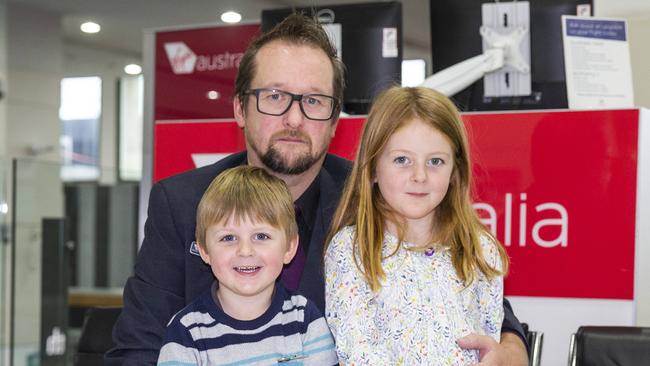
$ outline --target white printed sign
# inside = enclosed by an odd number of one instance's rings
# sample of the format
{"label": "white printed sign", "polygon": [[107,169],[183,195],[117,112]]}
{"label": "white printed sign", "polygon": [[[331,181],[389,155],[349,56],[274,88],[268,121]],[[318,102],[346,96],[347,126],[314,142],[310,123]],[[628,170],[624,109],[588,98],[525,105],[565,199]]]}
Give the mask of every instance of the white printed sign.
{"label": "white printed sign", "polygon": [[397,28],[383,28],[382,49],[382,57],[387,58],[393,58],[398,57],[399,53],[398,42],[398,32]]}
{"label": "white printed sign", "polygon": [[570,109],[597,109],[630,108],[634,106],[633,89],[627,32],[626,20],[589,18],[570,16],[562,16],[564,54],[568,101]]}

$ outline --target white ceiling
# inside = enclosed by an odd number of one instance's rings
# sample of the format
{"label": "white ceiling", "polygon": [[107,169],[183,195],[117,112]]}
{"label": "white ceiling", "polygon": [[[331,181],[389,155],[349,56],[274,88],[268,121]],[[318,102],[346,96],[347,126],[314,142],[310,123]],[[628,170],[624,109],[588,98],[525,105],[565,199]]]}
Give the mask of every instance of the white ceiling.
{"label": "white ceiling", "polygon": [[[104,49],[138,58],[141,56],[143,33],[144,29],[204,23],[220,23],[219,17],[222,12],[233,9],[239,11],[246,22],[258,22],[263,9],[303,6],[325,5],[377,1],[382,0],[5,0],[12,4],[18,4],[61,15],[65,41],[84,44],[97,48]],[[429,0],[401,0],[403,7],[405,57],[428,57],[430,45]],[[650,17],[650,0],[593,0],[596,16],[637,17]],[[86,20],[92,20],[102,25],[101,33],[91,35],[82,33],[79,29],[79,25]]]}
{"label": "white ceiling", "polygon": [[[259,21],[262,9],[281,8],[296,6],[326,5],[373,1],[371,0],[196,0],[6,0],[12,4],[18,4],[61,15],[65,41],[87,44],[95,48],[105,49],[139,58],[142,48],[143,29],[203,23],[220,23],[219,17],[222,12],[229,10],[236,10],[242,14],[243,21],[250,22]],[[406,48],[419,49],[427,53],[430,46],[429,27],[429,0],[403,0],[404,40]],[[99,34],[84,34],[79,29],[79,25],[88,19],[101,24],[102,30]]]}

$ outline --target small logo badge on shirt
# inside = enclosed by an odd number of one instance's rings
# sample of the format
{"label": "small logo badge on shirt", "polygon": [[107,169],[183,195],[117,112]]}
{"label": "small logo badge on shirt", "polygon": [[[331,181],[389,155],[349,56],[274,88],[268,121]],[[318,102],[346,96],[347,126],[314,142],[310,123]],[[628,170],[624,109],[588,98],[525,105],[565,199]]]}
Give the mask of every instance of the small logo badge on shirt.
{"label": "small logo badge on shirt", "polygon": [[196,241],[192,241],[190,247],[189,252],[194,255],[199,256],[201,256],[200,255],[197,242]]}

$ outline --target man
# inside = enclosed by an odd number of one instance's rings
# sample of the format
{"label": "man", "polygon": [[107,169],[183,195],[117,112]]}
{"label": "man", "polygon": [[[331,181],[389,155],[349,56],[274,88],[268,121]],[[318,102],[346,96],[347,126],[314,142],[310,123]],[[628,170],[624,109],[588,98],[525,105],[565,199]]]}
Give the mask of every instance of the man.
{"label": "man", "polygon": [[[161,181],[154,185],[151,192],[144,240],[136,262],[134,275],[128,280],[124,290],[124,308],[112,335],[117,346],[106,355],[107,364],[133,365],[152,364],[156,362],[165,326],[172,316],[209,287],[213,279],[210,269],[200,258],[194,237],[196,208],[201,196],[213,178],[225,169],[244,164],[259,166],[285,181],[294,200],[299,228],[300,242],[296,257],[283,272],[282,278],[288,288],[297,288],[324,311],[324,282],[322,268],[323,242],[350,167],[349,161],[325,153],[335,132],[344,88],[343,67],[323,29],[310,18],[294,14],[250,45],[241,61],[237,76],[233,109],[238,125],[245,130],[247,151],[230,156],[210,166],[190,171]],[[502,343],[498,344],[489,337],[474,335],[459,341],[462,347],[481,349],[481,359],[488,365],[527,365],[527,355],[520,325],[506,302],[506,320],[503,327]]]}

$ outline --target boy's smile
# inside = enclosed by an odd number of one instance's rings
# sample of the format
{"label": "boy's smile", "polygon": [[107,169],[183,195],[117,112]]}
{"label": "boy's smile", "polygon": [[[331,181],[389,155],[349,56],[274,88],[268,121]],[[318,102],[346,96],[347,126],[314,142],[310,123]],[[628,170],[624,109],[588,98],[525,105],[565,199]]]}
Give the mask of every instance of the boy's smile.
{"label": "boy's smile", "polygon": [[288,241],[284,230],[261,221],[254,221],[247,217],[237,220],[231,216],[228,221],[211,225],[207,228],[205,248],[199,246],[202,259],[211,266],[213,273],[219,282],[217,296],[224,311],[228,314],[241,320],[242,306],[247,308],[248,317],[253,319],[262,314],[270,304],[276,280],[282,271],[283,265],[291,261],[297,248],[298,236]]}
{"label": "boy's smile", "polygon": [[262,267],[258,266],[243,266],[239,267],[234,267],[235,270],[243,274],[254,274],[258,272]]}

